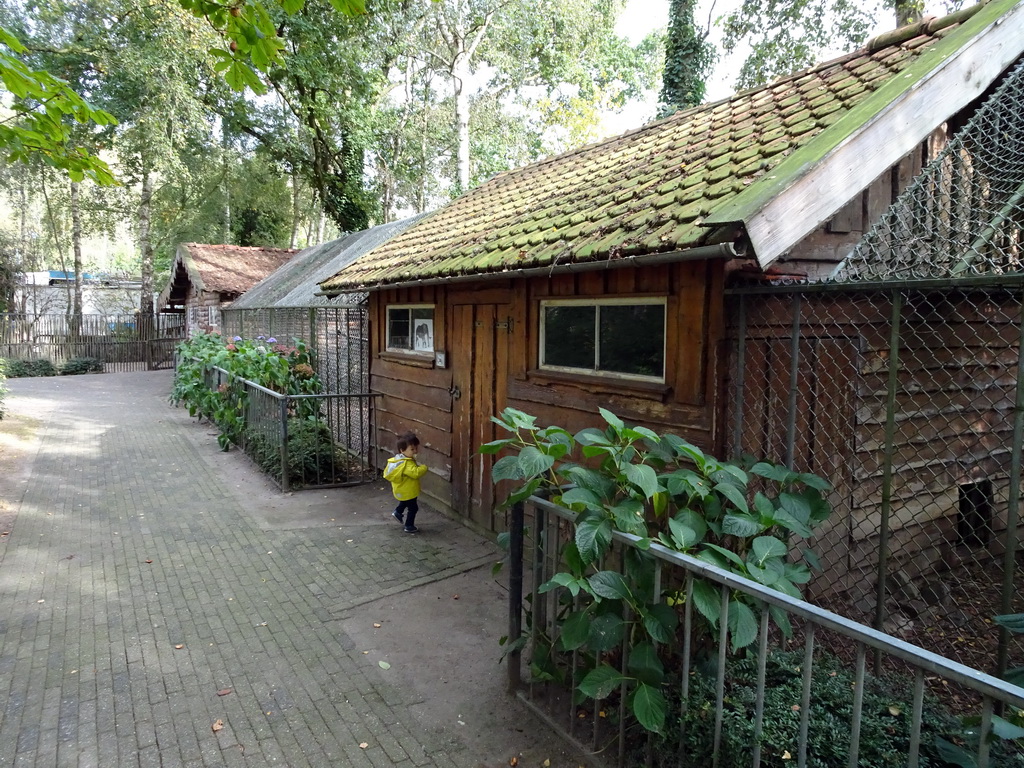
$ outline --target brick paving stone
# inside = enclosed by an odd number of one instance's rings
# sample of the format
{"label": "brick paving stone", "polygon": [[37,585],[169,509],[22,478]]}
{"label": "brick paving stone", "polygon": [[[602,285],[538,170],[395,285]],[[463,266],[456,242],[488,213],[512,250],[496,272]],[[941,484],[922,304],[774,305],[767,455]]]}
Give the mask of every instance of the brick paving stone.
{"label": "brick paving stone", "polygon": [[[243,483],[261,482],[243,456],[235,456],[237,472],[211,459],[212,428],[169,406],[170,372],[10,380],[9,409],[39,418],[38,444],[11,531],[0,553],[0,767],[63,768],[67,766],[342,766],[363,767],[479,764],[448,737],[410,721],[406,714],[417,695],[387,679],[343,631],[340,620],[373,601],[474,568],[495,558],[494,544],[450,521],[442,521],[444,536],[396,537],[392,526],[352,524],[345,489],[280,497],[269,510],[247,504]],[[288,518],[327,498],[339,527],[292,525]]]}

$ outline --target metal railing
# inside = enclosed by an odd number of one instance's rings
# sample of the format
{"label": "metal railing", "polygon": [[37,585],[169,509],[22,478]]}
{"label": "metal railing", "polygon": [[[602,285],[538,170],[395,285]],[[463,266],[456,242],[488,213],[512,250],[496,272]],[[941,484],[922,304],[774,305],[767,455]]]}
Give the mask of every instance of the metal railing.
{"label": "metal railing", "polygon": [[370,440],[372,421],[372,393],[291,395],[279,393],[252,381],[234,376],[220,367],[206,368],[204,377],[208,388],[218,389],[233,398],[242,421],[231,438],[283,491],[346,486],[367,482],[378,476]]}
{"label": "metal railing", "polygon": [[[974,733],[988,734],[996,713],[1007,706],[1024,710],[1024,689],[709,564],[654,543],[638,549],[638,537],[614,531],[612,552],[599,567],[608,569],[628,555],[653,558],[654,578],[650,586],[652,602],[672,601],[682,620],[672,642],[656,646],[665,666],[679,675],[666,687],[671,715],[664,735],[642,733],[627,707],[630,693],[626,682],[602,704],[573,697],[587,667],[604,661],[627,670],[633,646],[628,630],[617,649],[585,655],[582,650],[559,652],[560,616],[580,601],[562,586],[543,593],[539,589],[560,569],[564,545],[573,539],[574,512],[533,496],[526,504],[513,507],[510,524],[509,685],[534,711],[584,751],[616,756],[616,765],[733,766],[908,766],[936,765],[936,721],[944,709],[981,716]],[[757,643],[744,655],[729,652],[729,605],[734,593],[761,607]],[[988,737],[971,743],[948,716],[942,734],[971,754],[978,767],[1020,765],[1012,747],[996,759]],[[712,631],[694,609],[693,589],[697,579],[716,586],[721,594],[721,621]],[[558,654],[563,684],[529,674],[523,683],[522,636],[531,669],[538,669],[532,653]],[[829,737],[823,746],[821,717],[835,716],[836,710],[845,711],[846,744]],[[879,728],[886,730],[890,750],[896,732],[901,754],[883,759],[868,753]],[[795,630],[790,641],[771,627],[770,610],[785,613]],[[848,698],[848,707],[819,700],[839,674],[837,689]],[[780,670],[792,680],[792,696],[780,707],[776,692]],[[867,703],[866,694],[880,688],[887,692],[887,712]],[[747,693],[737,682],[736,669],[746,663],[751,679]],[[738,752],[730,730],[748,728]],[[853,664],[852,680],[837,670]],[[875,656],[875,671],[868,671],[868,657]],[[780,723],[785,723],[786,736],[780,740]],[[524,582],[530,585],[524,601]]]}

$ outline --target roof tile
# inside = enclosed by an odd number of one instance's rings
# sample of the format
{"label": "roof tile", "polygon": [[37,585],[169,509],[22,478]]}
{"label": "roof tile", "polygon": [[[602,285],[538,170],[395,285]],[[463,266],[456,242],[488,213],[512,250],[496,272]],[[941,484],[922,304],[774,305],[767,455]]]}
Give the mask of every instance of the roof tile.
{"label": "roof tile", "polygon": [[321,284],[326,291],[359,290],[403,282],[425,275],[466,274],[544,265],[612,258],[626,254],[678,250],[698,246],[707,232],[699,223],[738,194],[761,184],[779,184],[771,172],[789,153],[813,143],[825,131],[850,130],[838,117],[867,100],[880,84],[897,76],[924,54],[933,68],[952,50],[952,42],[941,48],[942,39],[975,14],[978,6],[946,25],[920,25],[898,31],[889,43],[873,41],[865,48],[758,89],[749,90],[722,101],[683,111],[628,133],[502,174],[430,215]]}

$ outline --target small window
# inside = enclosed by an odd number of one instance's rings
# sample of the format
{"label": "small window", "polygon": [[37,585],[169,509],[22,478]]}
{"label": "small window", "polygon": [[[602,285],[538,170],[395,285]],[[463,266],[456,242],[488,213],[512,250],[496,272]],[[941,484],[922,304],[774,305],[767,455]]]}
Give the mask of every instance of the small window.
{"label": "small window", "polygon": [[393,351],[403,351],[417,353],[432,354],[434,349],[434,306],[389,306],[387,312],[388,316],[387,349]]}
{"label": "small window", "polygon": [[540,366],[545,368],[610,374],[663,381],[665,364],[665,299],[626,299],[595,302],[565,301],[548,301],[541,304],[541,337]]}

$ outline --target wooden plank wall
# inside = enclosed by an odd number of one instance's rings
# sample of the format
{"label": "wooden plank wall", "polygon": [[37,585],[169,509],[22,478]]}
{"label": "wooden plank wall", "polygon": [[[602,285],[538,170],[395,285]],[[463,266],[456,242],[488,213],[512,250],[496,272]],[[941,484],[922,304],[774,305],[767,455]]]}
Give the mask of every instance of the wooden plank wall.
{"label": "wooden plank wall", "polygon": [[[571,431],[602,424],[598,407],[608,408],[627,421],[662,431],[671,431],[708,449],[714,436],[722,330],[723,262],[700,261],[660,267],[628,267],[544,278],[470,283],[385,291],[370,294],[371,391],[380,394],[376,401],[375,449],[380,463],[393,454],[396,435],[411,429],[421,437],[421,456],[432,469],[423,482],[423,492],[430,502],[455,513],[452,485],[453,465],[462,466],[459,453],[466,451],[466,435],[456,434],[451,391],[454,384],[469,391],[451,366],[453,345],[471,345],[474,332],[493,332],[493,324],[483,329],[453,328],[457,307],[467,304],[492,304],[509,313],[508,361],[496,361],[496,412],[507,404],[536,416],[541,424],[557,424]],[[602,297],[667,296],[666,385],[630,384],[619,380],[553,374],[537,370],[540,300],[552,297]],[[448,349],[449,367],[437,369],[432,362],[383,352],[386,348],[386,307],[391,304],[434,304],[436,350]],[[492,433],[488,414],[474,414],[473,436]]]}
{"label": "wooden plank wall", "polygon": [[[657,267],[612,269],[528,280],[525,294],[516,302],[516,325],[525,331],[515,333],[510,349],[508,405],[536,416],[539,424],[557,424],[572,432],[603,424],[598,408],[604,407],[629,422],[661,431],[671,431],[706,448],[713,438],[722,319],[721,291],[724,270],[721,262],[697,261]],[[540,302],[545,299],[564,297],[582,298],[641,297],[667,297],[666,360],[666,381],[664,386],[633,383],[619,379],[566,375],[538,370]]]}
{"label": "wooden plank wall", "polygon": [[[1020,298],[1006,294],[916,293],[907,297],[901,326],[890,513],[892,564],[914,574],[939,571],[961,558],[981,559],[1001,554],[1005,529],[1021,306]],[[801,297],[801,356],[798,379],[796,469],[824,474],[835,486],[833,519],[816,545],[837,589],[848,588],[877,566],[881,521],[892,307],[889,294],[860,296],[807,293]],[[788,407],[792,297],[749,297],[741,451],[776,460],[783,456]],[[980,551],[965,546],[957,532],[961,485],[989,479],[993,484],[995,507],[989,544]]]}

